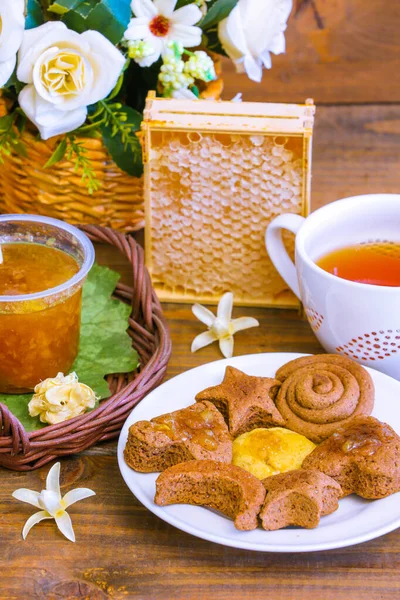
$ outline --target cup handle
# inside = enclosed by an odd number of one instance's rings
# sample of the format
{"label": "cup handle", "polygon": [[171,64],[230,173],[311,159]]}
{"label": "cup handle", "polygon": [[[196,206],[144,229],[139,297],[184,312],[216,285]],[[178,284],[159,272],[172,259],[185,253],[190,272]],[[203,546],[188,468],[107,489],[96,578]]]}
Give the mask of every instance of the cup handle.
{"label": "cup handle", "polygon": [[272,262],[279,273],[297,297],[301,300],[299,286],[296,272],[296,268],[293,262],[290,258],[283,243],[282,236],[282,229],[286,229],[296,234],[304,222],[304,218],[295,214],[282,214],[277,217],[271,222],[267,228],[265,236],[265,242],[267,251]]}

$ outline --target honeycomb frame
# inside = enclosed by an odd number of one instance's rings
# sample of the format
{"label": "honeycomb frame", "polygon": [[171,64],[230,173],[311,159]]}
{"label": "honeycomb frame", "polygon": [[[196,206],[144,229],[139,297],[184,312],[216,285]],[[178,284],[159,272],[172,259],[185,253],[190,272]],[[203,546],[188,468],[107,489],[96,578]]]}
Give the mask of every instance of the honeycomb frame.
{"label": "honeycomb frame", "polygon": [[[311,99],[303,105],[290,104],[215,102],[203,100],[193,101],[156,98],[154,92],[150,92],[146,102],[142,131],[145,178],[145,261],[157,294],[161,301],[216,304],[224,292],[233,291],[236,305],[284,308],[298,308],[300,303],[273,267],[265,249],[264,236],[268,223],[279,214],[291,211],[306,217],[309,211],[312,137],[315,107]],[[290,254],[294,254],[294,236],[284,233],[285,244]]]}

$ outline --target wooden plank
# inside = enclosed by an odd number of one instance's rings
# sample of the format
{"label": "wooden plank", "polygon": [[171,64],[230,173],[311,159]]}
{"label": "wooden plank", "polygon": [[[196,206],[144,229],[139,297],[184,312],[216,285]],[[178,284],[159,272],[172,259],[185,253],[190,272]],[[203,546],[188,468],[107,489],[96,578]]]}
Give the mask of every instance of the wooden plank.
{"label": "wooden plank", "polygon": [[[0,468],[0,532],[0,600],[82,598],[94,600],[137,598],[149,600],[155,599],[194,600],[213,597],[217,600],[239,599],[308,600],[311,596],[328,600],[363,600],[367,596],[372,600],[390,600],[400,597],[400,586],[397,574],[400,554],[400,530],[358,546],[320,553],[298,554],[267,554],[238,550],[212,544],[182,533],[158,519],[141,506],[125,485],[119,473],[115,454],[116,446],[114,442],[93,447],[81,455],[62,460],[62,491],[77,487],[93,488],[98,495],[72,506],[70,511],[77,538],[74,545],[58,534],[52,521],[40,523],[31,532],[25,543],[21,538],[22,525],[35,509],[11,499],[11,492],[20,486],[38,490],[43,489],[48,467],[22,475]],[[319,107],[317,111],[314,152],[313,208],[346,195],[381,191],[394,193],[400,189],[400,144],[400,106]],[[317,352],[320,348],[307,323],[294,311],[235,308],[234,316],[251,315],[259,319],[261,327],[239,333],[235,338],[235,355],[272,351]],[[166,304],[165,311],[170,324],[174,351],[168,371],[168,378],[190,368],[221,358],[215,343],[195,354],[190,354],[190,342],[204,328],[191,314],[189,305]],[[116,250],[99,245],[96,250],[99,261],[120,271],[129,283],[127,263]]]}
{"label": "wooden plank", "polygon": [[388,106],[365,106],[317,107],[314,132],[311,201],[312,210],[332,201],[349,196],[370,193],[400,193],[400,106],[390,105]]}
{"label": "wooden plank", "polygon": [[[236,93],[241,91],[245,100],[280,102],[303,102],[306,97],[313,97],[316,103],[366,103],[395,102],[400,100],[400,58],[398,48],[398,24],[400,20],[400,3],[381,0],[296,0],[286,33],[286,54],[272,57],[272,69],[264,72],[262,84],[250,82],[246,75],[236,75],[234,66],[228,61],[224,62],[223,68],[225,83],[224,98],[232,98]],[[296,5],[299,9],[296,15]]]}

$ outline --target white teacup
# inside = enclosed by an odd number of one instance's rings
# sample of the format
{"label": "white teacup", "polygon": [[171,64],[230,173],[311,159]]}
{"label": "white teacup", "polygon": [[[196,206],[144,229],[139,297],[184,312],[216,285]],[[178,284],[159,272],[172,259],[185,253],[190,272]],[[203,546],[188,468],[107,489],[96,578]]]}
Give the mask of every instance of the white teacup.
{"label": "white teacup", "polygon": [[[371,194],[343,199],[319,209],[306,218],[291,214],[280,215],[271,222],[266,231],[266,245],[269,255],[277,270],[303,304],[307,317],[316,336],[327,352],[345,355],[400,380],[400,287],[379,286],[349,281],[328,273],[316,265],[315,261],[333,250],[365,242],[400,242],[400,195],[388,194]],[[282,241],[282,228],[296,233],[295,254],[295,266],[288,255]]]}

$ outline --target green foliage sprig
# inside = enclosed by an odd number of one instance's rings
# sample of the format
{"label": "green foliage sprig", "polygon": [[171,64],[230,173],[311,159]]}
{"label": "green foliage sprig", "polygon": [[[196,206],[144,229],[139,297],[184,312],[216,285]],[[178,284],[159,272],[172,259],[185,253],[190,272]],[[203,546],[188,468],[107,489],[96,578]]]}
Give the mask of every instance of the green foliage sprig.
{"label": "green foliage sprig", "polygon": [[81,175],[82,182],[86,184],[89,194],[92,194],[100,188],[101,184],[96,175],[91,161],[87,156],[87,150],[84,145],[84,141],[78,141],[76,135],[73,133],[68,133],[61,140],[50,158],[44,166],[44,168],[50,167],[59,162],[65,158],[74,163],[74,172]]}
{"label": "green foliage sprig", "polygon": [[21,139],[21,133],[25,124],[25,118],[20,114],[18,110],[15,110],[14,112],[6,116],[0,117],[0,163],[3,164],[6,156],[10,156],[12,152],[16,152],[22,156],[26,156],[26,148]]}

